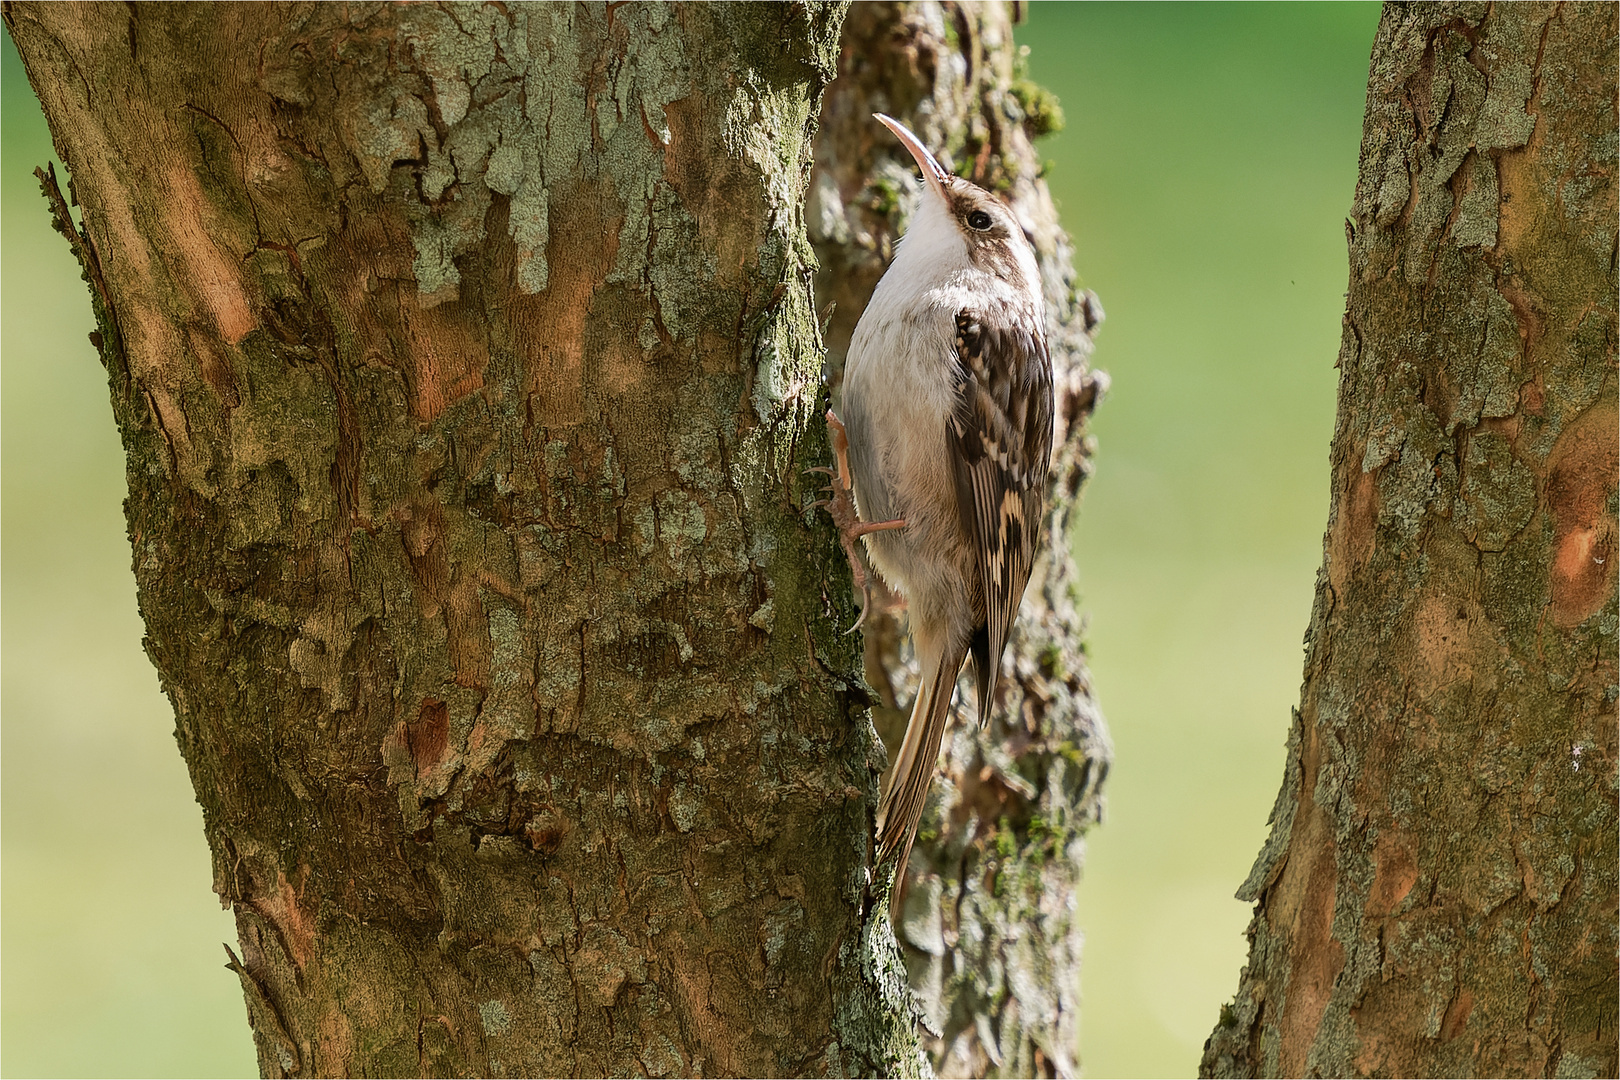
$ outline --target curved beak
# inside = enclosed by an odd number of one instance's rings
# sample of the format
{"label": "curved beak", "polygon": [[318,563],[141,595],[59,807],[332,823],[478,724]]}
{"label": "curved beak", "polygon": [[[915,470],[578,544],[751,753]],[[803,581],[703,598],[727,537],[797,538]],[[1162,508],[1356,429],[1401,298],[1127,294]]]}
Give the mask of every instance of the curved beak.
{"label": "curved beak", "polygon": [[948,201],[945,196],[944,185],[950,176],[933,155],[909,129],[890,116],[874,113],[874,117],[894,134],[911,154],[919,167],[928,186],[943,202]]}

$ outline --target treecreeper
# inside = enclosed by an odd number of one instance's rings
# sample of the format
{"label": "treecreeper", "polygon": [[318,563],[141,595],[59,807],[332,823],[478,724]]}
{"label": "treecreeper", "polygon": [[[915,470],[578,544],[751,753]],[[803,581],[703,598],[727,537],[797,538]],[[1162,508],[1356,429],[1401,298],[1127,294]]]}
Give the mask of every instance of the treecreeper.
{"label": "treecreeper", "polygon": [[895,858],[896,899],[933,775],[958,675],[969,657],[973,659],[979,724],[987,724],[995,699],[1000,662],[1036,557],[1053,436],[1053,375],[1045,331],[1041,281],[1033,246],[1011,208],[988,191],[947,171],[912,132],[881,113],[876,118],[897,136],[921,168],[925,189],[919,207],[854,331],[845,366],[841,417],[827,413],[837,461],[826,506],[838,525],[856,584],[866,593],[862,621],[872,601],[856,541],[862,541],[874,569],[903,597],[921,676],[904,737],[881,798],[877,816],[879,866]]}

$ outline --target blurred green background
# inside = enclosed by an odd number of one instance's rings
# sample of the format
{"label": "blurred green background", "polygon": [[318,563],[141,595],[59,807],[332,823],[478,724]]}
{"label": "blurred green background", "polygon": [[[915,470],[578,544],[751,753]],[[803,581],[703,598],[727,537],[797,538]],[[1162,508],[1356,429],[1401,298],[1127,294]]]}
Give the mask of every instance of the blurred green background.
{"label": "blurred green background", "polygon": [[3,604],[0,613],[0,1066],[6,1076],[186,1076],[258,1074],[239,983],[224,967],[223,941],[235,942],[234,921],[211,892],[210,861],[188,776],[173,739],[173,715],[144,654],[122,509],[125,487],[122,451],[113,421],[106,377],[86,336],[94,327],[86,288],[64,238],[53,232],[32,169],[53,157],[48,131],[8,35],[0,59],[0,510]]}
{"label": "blurred green background", "polygon": [[[1236,985],[1249,907],[1231,899],[1258,849],[1278,783],[1325,518],[1336,355],[1346,273],[1342,220],[1350,204],[1376,5],[1036,4],[1021,32],[1035,77],[1062,97],[1069,126],[1043,145],[1083,282],[1098,292],[1108,313],[1095,360],[1114,380],[1095,425],[1101,448],[1077,537],[1095,678],[1117,747],[1106,824],[1092,835],[1080,908],[1086,931],[1082,1056],[1087,1076],[1192,1076],[1203,1041]],[[47,130],[8,37],[0,64],[0,542],[3,546],[0,681],[0,1070],[7,1076],[250,1076],[257,1073],[238,982],[222,965],[234,923],[214,899],[199,812],[172,737],[172,716],[144,654],[122,517],[122,458],[90,332],[88,296],[63,239],[53,233],[30,170],[52,156]]]}
{"label": "blurred green background", "polygon": [[1084,495],[1076,542],[1094,678],[1116,749],[1105,824],[1091,836],[1079,904],[1085,932],[1081,1054],[1088,1077],[1190,1076],[1245,958],[1249,906],[1232,898],[1261,846],[1280,781],[1290,708],[1298,702],[1307,625],[1326,518],[1337,353],[1348,272],[1344,228],[1354,185],[1369,55],[1379,12],[1375,4],[1036,4],[1021,32],[1035,79],[1059,94],[1068,120],[1065,131],[1042,145],[1081,279],[1098,293],[1108,316],[1099,333],[1095,364],[1112,375],[1112,390],[1096,414],[1097,473]]}

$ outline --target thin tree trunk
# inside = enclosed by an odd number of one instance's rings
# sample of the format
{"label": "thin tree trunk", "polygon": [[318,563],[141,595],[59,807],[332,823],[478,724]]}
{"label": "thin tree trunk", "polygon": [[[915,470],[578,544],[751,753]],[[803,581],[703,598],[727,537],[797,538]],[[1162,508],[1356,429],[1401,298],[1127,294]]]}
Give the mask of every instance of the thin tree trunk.
{"label": "thin tree trunk", "polygon": [[[1030,141],[1059,123],[1055,102],[1028,81],[1013,35],[1013,10],[1001,4],[920,2],[857,4],[846,19],[839,75],[824,99],[809,212],[810,234],[823,267],[816,282],[820,301],[834,303],[828,329],[829,361],[836,381],[851,334],[914,204],[913,162],[870,116],[877,109],[904,119],[959,173],[1007,196],[1030,232],[1043,267],[1058,391],[1058,422],[1043,549],[1003,664],[997,716],[981,730],[969,705],[955,720],[910,861],[898,929],[935,1067],[944,1076],[1076,1075],[1081,934],[1074,905],[1086,830],[1099,819],[1111,750],[1084,661],[1068,526],[1090,463],[1085,424],[1107,380],[1089,371],[1090,334],[1103,315],[1094,295],[1076,291],[1071,255]],[[892,748],[900,741],[918,675],[891,607],[867,620],[866,675],[882,699],[876,724]]]}
{"label": "thin tree trunk", "polygon": [[83,233],[57,208],[90,280],[129,474],[128,520],[149,652],[171,699],[214,858],[216,891],[238,916],[240,977],[265,1075],[909,1073],[922,1064],[892,937],[867,875],[880,754],[864,709],[843,570],[825,522],[806,512],[802,467],[827,460],[817,401],[820,359],[801,210],[821,89],[836,71],[839,5],[8,5],[3,9],[83,208]]}
{"label": "thin tree trunk", "polygon": [[1616,9],[1613,4],[1388,5],[1374,42],[1360,170],[1349,234],[1351,269],[1332,460],[1332,502],[1306,656],[1305,681],[1270,837],[1240,895],[1258,901],[1241,985],[1205,1049],[1204,1075],[1611,1076],[1616,1074],[1616,297]]}

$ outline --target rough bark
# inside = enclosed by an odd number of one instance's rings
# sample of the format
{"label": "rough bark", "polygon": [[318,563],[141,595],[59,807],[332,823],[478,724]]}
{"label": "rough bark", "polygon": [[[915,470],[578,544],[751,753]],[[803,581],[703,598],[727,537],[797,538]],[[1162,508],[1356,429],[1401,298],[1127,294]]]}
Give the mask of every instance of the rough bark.
{"label": "rough bark", "polygon": [[[1044,545],[1003,663],[997,715],[982,731],[969,704],[952,725],[909,866],[897,927],[915,991],[921,996],[927,1048],[940,1075],[1076,1075],[1081,935],[1074,905],[1085,832],[1102,814],[1101,786],[1112,754],[1083,657],[1067,528],[1090,465],[1085,423],[1107,380],[1087,370],[1091,333],[1103,314],[1093,295],[1077,291],[1068,247],[1030,141],[1059,123],[1055,102],[1027,80],[1013,35],[1012,10],[1004,5],[926,2],[857,4],[846,21],[838,77],[824,99],[809,212],[810,234],[821,262],[817,299],[833,304],[828,325],[829,363],[836,384],[851,333],[915,204],[915,165],[870,115],[881,110],[905,120],[954,170],[1008,197],[1031,233],[1044,271],[1059,403]],[[866,623],[866,673],[882,699],[875,721],[891,749],[899,742],[919,676],[889,599]]]}
{"label": "rough bark", "polygon": [[238,917],[240,976],[264,1075],[886,1074],[923,1068],[885,909],[868,884],[869,841],[881,756],[864,708],[846,579],[826,522],[806,511],[802,467],[828,458],[819,420],[819,351],[801,212],[820,93],[836,69],[838,5],[13,5],[4,11],[82,205],[82,231],[57,207],[91,284],[113,407],[128,455],[128,521],[149,653],[177,712],[177,737],[202,805],[219,895]]}
{"label": "rough bark", "polygon": [[1204,1075],[1615,1076],[1616,1062],[1616,8],[1613,4],[1387,5],[1374,43],[1358,183],[1348,231],[1350,266],[1328,528],[1307,645],[1305,680],[1272,831],[1240,897],[1257,900],[1248,966],[1204,1053]]}

